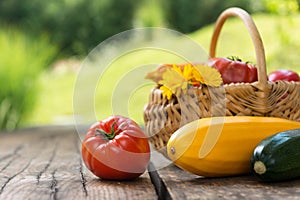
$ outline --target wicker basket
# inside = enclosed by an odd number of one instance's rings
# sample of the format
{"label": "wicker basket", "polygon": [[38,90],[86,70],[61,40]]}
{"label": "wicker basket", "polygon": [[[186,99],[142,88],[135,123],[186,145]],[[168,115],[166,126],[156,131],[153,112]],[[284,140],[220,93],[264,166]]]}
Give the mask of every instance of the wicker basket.
{"label": "wicker basket", "polygon": [[265,55],[262,41],[257,29],[250,15],[245,11],[239,8],[229,8],[220,15],[216,23],[211,42],[210,51],[210,57],[215,57],[215,50],[220,31],[226,19],[233,16],[238,17],[243,21],[251,37],[254,47],[256,55],[256,60],[258,71],[258,81],[251,83],[244,83],[228,84],[218,87],[211,87],[203,86],[199,88],[190,88],[186,94],[174,97],[170,100],[162,96],[162,92],[158,87],[153,89],[150,94],[149,101],[144,110],[145,131],[149,138],[154,148],[166,156],[166,145],[171,135],[179,128],[187,123],[200,118],[216,116],[235,116],[239,115],[246,116],[269,116],[285,118],[296,121],[300,121],[300,83],[283,81],[273,82],[267,81]]}

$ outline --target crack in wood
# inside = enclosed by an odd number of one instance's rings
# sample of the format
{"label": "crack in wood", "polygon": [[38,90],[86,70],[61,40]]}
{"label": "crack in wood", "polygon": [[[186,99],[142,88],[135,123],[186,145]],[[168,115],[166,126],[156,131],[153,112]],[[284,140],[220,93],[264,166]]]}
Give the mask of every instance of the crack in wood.
{"label": "crack in wood", "polygon": [[148,173],[150,177],[151,181],[154,186],[156,193],[158,197],[158,200],[168,200],[172,199],[170,194],[164,182],[156,170],[154,165],[150,162],[148,166]]}
{"label": "crack in wood", "polygon": [[83,165],[81,157],[81,152],[79,148],[78,140],[75,136],[74,142],[75,148],[79,158],[79,166],[80,164],[79,170],[81,181],[83,191],[86,197],[87,195],[88,197],[88,193],[86,185],[87,180],[86,179],[83,172]]}
{"label": "crack in wood", "polygon": [[56,170],[55,169],[52,173],[52,178],[50,187],[51,191],[50,195],[50,199],[56,200],[57,198],[57,194],[59,189],[58,189],[57,185],[57,181],[55,177]]}
{"label": "crack in wood", "polygon": [[18,152],[25,146],[22,145],[20,145],[16,147],[13,153],[8,154],[0,158],[0,162],[7,159],[11,157],[14,157],[17,153],[18,155]]}
{"label": "crack in wood", "polygon": [[21,156],[19,154],[15,154],[11,159],[12,160],[8,160],[10,161],[4,166],[2,168],[0,171],[0,173],[4,171],[8,166],[9,168],[9,164],[10,166],[13,162],[13,161],[17,160],[15,159]]}
{"label": "crack in wood", "polygon": [[86,187],[86,183],[87,181],[85,177],[84,176],[82,169],[82,163],[80,166],[80,171],[81,181],[84,193],[85,193],[85,196],[88,196],[88,192]]}
{"label": "crack in wood", "polygon": [[49,167],[53,161],[56,154],[57,146],[57,144],[55,144],[54,151],[53,149],[52,154],[48,162],[43,169],[43,170],[38,173],[36,179],[37,177],[37,184],[39,184],[41,176],[42,176],[42,174],[46,172],[46,171]]}
{"label": "crack in wood", "polygon": [[18,172],[10,177],[8,177],[8,178],[4,183],[0,189],[0,195],[2,194],[5,188],[10,181],[23,172],[28,168],[32,161],[32,158],[25,166],[24,168],[23,168]]}

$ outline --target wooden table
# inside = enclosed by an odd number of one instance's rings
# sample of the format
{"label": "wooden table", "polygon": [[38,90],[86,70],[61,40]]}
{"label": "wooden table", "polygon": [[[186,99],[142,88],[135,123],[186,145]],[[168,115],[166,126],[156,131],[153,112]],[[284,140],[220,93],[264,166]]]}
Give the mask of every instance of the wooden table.
{"label": "wooden table", "polygon": [[6,133],[0,133],[0,199],[34,199],[72,199],[134,199],[144,200],[151,199],[266,199],[300,199],[300,180],[272,184],[260,183],[254,176],[246,176],[226,178],[203,178],[188,173],[170,164],[166,167],[162,167],[156,170],[159,155],[153,154],[152,160],[149,166],[149,170],[136,180],[120,182],[118,181],[106,181],[98,179],[87,170],[82,162],[80,152],[80,143],[82,135],[77,132],[84,133],[84,128],[77,130],[71,126],[54,126],[52,127],[40,127],[27,129]]}

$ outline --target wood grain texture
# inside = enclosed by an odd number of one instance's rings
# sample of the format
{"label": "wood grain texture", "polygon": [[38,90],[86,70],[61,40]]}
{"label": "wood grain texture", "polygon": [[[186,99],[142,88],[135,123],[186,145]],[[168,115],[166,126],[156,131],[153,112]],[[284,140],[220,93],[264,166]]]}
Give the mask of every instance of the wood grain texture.
{"label": "wood grain texture", "polygon": [[216,178],[204,178],[191,174],[180,169],[173,165],[171,165],[163,169],[159,170],[159,174],[167,188],[172,199],[231,199],[254,199],[252,200],[261,199],[300,199],[300,180],[296,180],[277,183],[264,183],[260,182],[252,175],[247,176]]}
{"label": "wood grain texture", "polygon": [[0,133],[0,200],[21,199],[29,199],[36,200],[51,199],[55,200],[62,199],[99,199],[103,200],[110,199],[116,200],[121,199],[140,199],[144,200],[151,199],[231,199],[284,199],[288,200],[299,199],[300,195],[300,179],[292,181],[277,183],[262,183],[252,176],[246,176],[222,178],[204,178],[191,174],[180,169],[171,164],[168,166],[155,171],[153,163],[149,165],[149,173],[145,173],[136,180],[120,182],[116,181],[105,181],[97,178],[87,170],[82,162],[80,152],[80,146],[82,135],[78,135],[76,130],[72,127],[45,127],[22,130],[17,132],[7,133]]}
{"label": "wood grain texture", "polygon": [[116,181],[106,181],[98,179],[87,170],[81,160],[80,136],[73,127],[45,127],[41,128],[33,128],[10,133],[0,133],[0,199],[91,199],[156,199],[156,195],[154,187],[151,182],[148,173],[145,173],[136,180],[120,182]]}

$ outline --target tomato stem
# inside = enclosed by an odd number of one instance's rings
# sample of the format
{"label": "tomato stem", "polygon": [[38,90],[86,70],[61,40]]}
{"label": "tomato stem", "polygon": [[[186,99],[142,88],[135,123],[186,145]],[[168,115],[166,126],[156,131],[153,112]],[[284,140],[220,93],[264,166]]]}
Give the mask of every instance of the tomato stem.
{"label": "tomato stem", "polygon": [[229,56],[226,58],[232,61],[235,61],[242,62],[242,58],[241,60],[238,56]]}
{"label": "tomato stem", "polygon": [[95,136],[100,135],[98,136],[103,136],[105,139],[110,140],[114,139],[114,138],[116,134],[120,129],[115,130],[117,131],[114,130],[116,125],[116,121],[114,121],[111,128],[111,131],[108,133],[105,131],[101,129],[97,128],[96,131],[98,133],[95,133]]}

